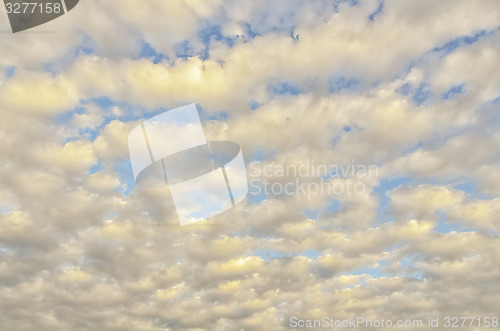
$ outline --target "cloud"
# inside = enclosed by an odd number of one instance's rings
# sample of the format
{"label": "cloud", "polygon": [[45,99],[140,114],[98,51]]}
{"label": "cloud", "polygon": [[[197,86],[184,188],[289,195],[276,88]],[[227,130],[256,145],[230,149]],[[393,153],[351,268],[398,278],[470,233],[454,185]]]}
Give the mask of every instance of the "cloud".
{"label": "cloud", "polygon": [[[372,319],[425,319],[432,315],[493,316],[498,305],[498,196],[500,183],[496,178],[498,167],[498,48],[499,1],[385,1],[382,9],[370,20],[380,1],[254,2],[220,1],[88,1],[82,2],[73,12],[36,30],[0,37],[0,273],[0,313],[5,330],[264,330],[287,330],[290,317],[307,318],[365,316]],[[247,165],[256,160],[258,169],[309,164],[345,167],[356,165],[377,166],[374,174],[257,175],[249,166],[250,178],[281,185],[300,180],[313,184],[361,185],[363,192],[274,194],[251,196],[239,205],[213,219],[180,228],[169,187],[151,189],[135,186],[129,161],[127,135],[142,120],[191,101],[199,104],[208,140],[231,140],[240,143]],[[0,16],[0,25],[8,28],[5,14]],[[336,81],[342,88],[330,88]]]}

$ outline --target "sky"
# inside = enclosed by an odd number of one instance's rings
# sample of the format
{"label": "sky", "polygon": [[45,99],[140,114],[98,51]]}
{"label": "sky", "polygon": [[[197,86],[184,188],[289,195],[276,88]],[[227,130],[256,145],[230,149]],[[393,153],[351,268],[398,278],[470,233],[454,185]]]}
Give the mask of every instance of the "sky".
{"label": "sky", "polygon": [[[13,34],[6,13],[0,9],[0,324],[2,330],[146,330],[289,330],[291,318],[306,320],[363,316],[372,320],[426,320],[431,317],[472,316],[497,317],[500,304],[500,178],[500,23],[499,0],[314,0],[239,1],[231,0],[84,0],[68,14],[39,27]],[[250,191],[246,199],[228,211],[195,224],[181,227],[168,188],[145,188],[135,184],[127,144],[128,134],[146,119],[192,102],[197,104],[207,140],[239,143],[245,160]],[[326,174],[278,172],[311,164],[337,170]],[[353,192],[317,192],[312,185],[320,183],[360,189]],[[291,193],[259,191],[266,181],[278,188],[290,183]],[[355,174],[345,169],[373,169]],[[296,189],[305,182],[306,191]]]}

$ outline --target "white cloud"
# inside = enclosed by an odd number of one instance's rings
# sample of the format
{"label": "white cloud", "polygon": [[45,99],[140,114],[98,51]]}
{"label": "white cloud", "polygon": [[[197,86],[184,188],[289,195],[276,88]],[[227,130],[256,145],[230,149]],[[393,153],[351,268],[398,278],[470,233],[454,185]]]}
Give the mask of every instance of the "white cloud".
{"label": "white cloud", "polygon": [[[202,330],[207,329],[286,330],[290,315],[302,318],[365,316],[372,318],[423,318],[438,314],[489,315],[498,305],[498,191],[498,103],[498,30],[500,14],[498,1],[385,1],[383,10],[371,21],[368,16],[378,8],[379,1],[360,1],[356,6],[344,1],[288,2],[182,1],[92,1],[84,1],[70,13],[36,30],[0,37],[0,71],[15,66],[14,75],[0,74],[0,312],[5,330]],[[344,183],[349,179],[364,185],[363,194],[274,196],[246,201],[215,219],[180,228],[168,188],[148,189],[134,186],[128,163],[127,135],[143,118],[191,101],[201,104],[206,118],[224,111],[229,117],[224,121],[208,120],[204,123],[208,139],[237,141],[242,147],[248,164],[261,152],[263,165],[300,165],[306,160],[328,165],[373,164],[380,166],[380,174],[365,177],[331,178],[330,182]],[[176,58],[180,43],[187,41],[193,55],[204,53],[203,29],[213,28],[207,57]],[[488,31],[472,43],[463,42],[454,50],[432,51],[456,38],[475,35],[482,29]],[[356,85],[330,93],[328,79],[333,75],[358,81]],[[157,63],[140,52],[145,42],[167,56]],[[277,95],[271,87],[287,82],[301,93]],[[464,90],[444,100],[443,96],[451,87],[463,84]],[[421,84],[429,91],[423,103],[415,102]],[[296,178],[290,175],[271,179],[282,184]],[[0,26],[6,26],[6,15],[0,15]],[[260,105],[251,112],[249,102]]]}

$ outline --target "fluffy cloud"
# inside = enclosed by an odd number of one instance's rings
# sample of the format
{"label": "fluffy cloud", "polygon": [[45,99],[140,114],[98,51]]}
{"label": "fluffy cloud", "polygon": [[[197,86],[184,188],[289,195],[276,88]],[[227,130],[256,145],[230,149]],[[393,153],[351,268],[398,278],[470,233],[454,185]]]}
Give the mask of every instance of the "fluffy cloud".
{"label": "fluffy cloud", "polygon": [[[176,1],[83,1],[71,13],[34,30],[0,37],[0,151],[0,314],[5,330],[287,330],[290,317],[315,320],[323,316],[426,320],[428,316],[494,316],[499,300],[498,220],[500,183],[494,175],[499,169],[498,108],[500,91],[498,72],[500,9],[498,0],[464,1],[294,1],[290,2]],[[375,166],[376,172],[362,174],[256,175],[249,166],[249,177],[281,186],[298,180],[319,185],[360,185],[362,192],[272,194],[254,195],[217,218],[180,228],[168,187],[150,189],[135,186],[128,158],[127,135],[142,119],[191,101],[200,104],[208,140],[231,140],[241,144],[247,165],[256,160],[258,168],[311,164],[344,167],[358,165]],[[8,30],[7,15],[0,15],[0,26]]]}

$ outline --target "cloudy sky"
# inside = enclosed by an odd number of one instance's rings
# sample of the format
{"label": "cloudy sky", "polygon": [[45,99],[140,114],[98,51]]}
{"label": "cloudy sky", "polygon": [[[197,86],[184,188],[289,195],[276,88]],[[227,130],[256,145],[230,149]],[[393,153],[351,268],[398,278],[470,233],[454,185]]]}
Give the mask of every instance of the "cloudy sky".
{"label": "cloudy sky", "polygon": [[[277,1],[193,0],[84,0],[68,14],[42,26],[13,35],[4,8],[0,10],[0,320],[1,330],[289,330],[291,317],[302,319],[365,317],[373,319],[422,319],[451,316],[498,316],[500,303],[500,176],[500,0],[359,0]],[[247,198],[233,209],[208,220],[181,228],[168,188],[145,188],[135,185],[127,145],[128,133],[145,119],[188,103],[198,104],[207,139],[234,141],[242,147],[249,180],[255,180]],[[260,170],[315,163],[345,169],[355,166],[375,166],[376,172],[296,176],[292,173],[263,175]],[[256,192],[265,181],[278,185],[301,182],[345,185],[358,183],[358,192]]]}

